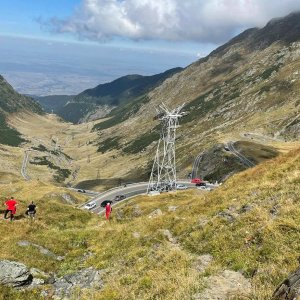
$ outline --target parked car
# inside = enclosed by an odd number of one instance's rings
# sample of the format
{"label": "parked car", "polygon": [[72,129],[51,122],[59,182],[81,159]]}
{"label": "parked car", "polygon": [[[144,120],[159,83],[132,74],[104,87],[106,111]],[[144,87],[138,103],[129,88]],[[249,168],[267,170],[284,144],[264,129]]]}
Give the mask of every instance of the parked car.
{"label": "parked car", "polygon": [[205,188],[206,184],[205,182],[198,182],[200,183],[196,183],[197,188],[199,186],[204,186]]}
{"label": "parked car", "polygon": [[82,193],[86,193],[87,192],[83,189],[78,189],[77,191]]}
{"label": "parked car", "polygon": [[177,190],[183,190],[187,189],[187,186],[183,184],[178,184],[176,187]]}
{"label": "parked car", "polygon": [[112,204],[113,201],[111,200],[103,200],[105,201],[101,202],[100,206],[103,207],[105,207],[107,204],[108,203]]}
{"label": "parked car", "polygon": [[124,200],[126,197],[125,195],[118,195],[113,199],[116,201]]}
{"label": "parked car", "polygon": [[93,201],[88,203],[83,207],[86,209],[90,210],[96,207],[96,202]]}
{"label": "parked car", "polygon": [[200,178],[192,178],[191,181],[191,183],[196,183],[196,184],[204,181]]}

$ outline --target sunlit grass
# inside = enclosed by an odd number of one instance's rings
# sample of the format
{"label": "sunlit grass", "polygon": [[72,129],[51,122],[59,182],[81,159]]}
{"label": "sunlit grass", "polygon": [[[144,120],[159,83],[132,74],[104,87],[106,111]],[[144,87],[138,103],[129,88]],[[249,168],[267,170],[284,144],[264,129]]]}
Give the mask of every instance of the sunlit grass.
{"label": "sunlit grass", "polygon": [[[207,193],[198,190],[165,194],[154,197],[142,196],[114,207],[111,221],[107,222],[104,218],[72,207],[63,203],[60,196],[62,189],[38,182],[16,184],[14,196],[20,200],[19,213],[26,208],[28,201],[33,200],[38,204],[38,218],[34,224],[30,224],[27,219],[21,219],[10,222],[2,221],[0,228],[1,240],[0,257],[19,261],[47,272],[54,272],[60,276],[74,272],[79,269],[92,266],[103,271],[104,288],[100,290],[78,291],[81,299],[118,299],[122,300],[137,299],[191,299],[205,287],[204,277],[217,274],[226,269],[240,272],[249,279],[252,285],[252,292],[249,299],[268,300],[278,284],[296,267],[300,249],[299,243],[300,213],[299,203],[300,181],[300,149],[286,155],[234,176],[217,190]],[[66,258],[61,262],[41,254],[35,247],[21,247],[17,244],[22,239],[40,245]],[[214,259],[204,273],[197,272],[195,265],[198,256],[209,253]],[[10,185],[0,185],[0,193],[6,197],[11,194]],[[17,292],[2,287],[0,294],[11,295]],[[163,214],[149,218],[152,212],[159,208]],[[219,212],[225,212],[232,216],[232,220],[225,219]],[[39,299],[32,293],[23,299]],[[18,291],[14,299],[22,299]],[[175,211],[170,210],[169,206],[177,206]],[[84,260],[86,253],[91,254]],[[249,210],[243,210],[248,205]]]}

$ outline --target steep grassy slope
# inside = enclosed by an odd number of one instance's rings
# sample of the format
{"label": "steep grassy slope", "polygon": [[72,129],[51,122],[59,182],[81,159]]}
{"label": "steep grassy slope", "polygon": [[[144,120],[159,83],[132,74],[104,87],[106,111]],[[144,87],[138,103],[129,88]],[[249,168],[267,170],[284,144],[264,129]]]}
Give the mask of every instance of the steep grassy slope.
{"label": "steep grassy slope", "polygon": [[[193,159],[198,153],[211,149],[218,143],[243,140],[272,146],[276,142],[285,143],[289,141],[299,140],[300,127],[299,108],[300,72],[300,44],[299,39],[300,13],[295,13],[281,19],[272,20],[263,29],[252,29],[248,30],[214,51],[208,56],[194,63],[179,73],[167,79],[158,87],[146,95],[143,105],[128,109],[95,126],[99,131],[99,145],[105,144],[108,139],[118,140],[118,147],[113,146],[105,151],[112,151],[116,155],[130,158],[135,145],[139,143],[138,152],[142,159],[132,163],[132,173],[136,167],[145,168],[154,155],[155,147],[151,138],[158,125],[158,121],[153,119],[156,113],[155,109],[162,101],[172,108],[185,102],[184,109],[188,114],[180,120],[181,126],[178,131],[177,156],[180,168],[187,168],[180,176],[184,176],[190,170]],[[145,174],[150,170],[143,169]]]}
{"label": "steep grassy slope", "polygon": [[[76,96],[69,102],[65,106],[60,108],[57,113],[66,120],[76,123],[79,121],[98,119],[108,114],[113,108],[128,104],[136,99],[138,99],[160,84],[166,79],[176,73],[180,72],[183,68],[175,68],[165,72],[151,76],[130,75],[119,78],[109,83],[101,84],[94,88],[86,90]],[[112,111],[111,116],[116,115]]]}
{"label": "steep grassy slope", "polygon": [[0,143],[12,146],[17,146],[26,141],[20,136],[19,132],[9,126],[6,120],[7,115],[13,113],[25,110],[41,114],[42,110],[40,106],[30,98],[19,94],[12,88],[4,78],[0,74]]}
{"label": "steep grassy slope", "polygon": [[[4,243],[0,250],[0,258],[17,260],[31,267],[36,267],[46,272],[54,272],[60,276],[90,266],[103,270],[104,287],[100,290],[80,290],[74,296],[83,299],[109,300],[154,299],[191,300],[193,296],[204,292],[211,277],[221,273],[225,270],[238,271],[251,283],[251,290],[246,298],[232,294],[230,299],[250,299],[265,300],[269,299],[276,287],[288,273],[296,267],[299,254],[299,236],[300,148],[255,168],[234,176],[217,190],[209,193],[197,192],[177,192],[154,197],[141,197],[113,209],[113,219],[108,223],[85,212],[74,209],[61,202],[60,194],[65,192],[42,183],[15,184],[12,191],[10,185],[0,185],[0,193],[6,197],[12,193],[21,200],[20,213],[30,199],[38,202],[39,212],[38,220],[32,225],[24,219],[20,219],[11,224],[3,222],[0,228]],[[22,248],[16,243],[21,240],[27,240],[45,247],[57,254],[66,256],[62,263],[31,248]],[[39,292],[35,290],[22,292],[1,287],[0,292],[3,297],[11,297],[19,299],[39,299]],[[199,260],[204,255],[210,255],[212,259],[203,272]],[[160,213],[152,214],[159,207]],[[222,294],[221,299],[228,299]]]}

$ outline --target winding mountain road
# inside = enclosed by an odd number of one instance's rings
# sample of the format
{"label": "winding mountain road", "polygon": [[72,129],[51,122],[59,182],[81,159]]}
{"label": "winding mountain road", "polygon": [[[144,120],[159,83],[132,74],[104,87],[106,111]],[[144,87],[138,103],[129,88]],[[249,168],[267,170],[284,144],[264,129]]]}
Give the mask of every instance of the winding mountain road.
{"label": "winding mountain road", "polygon": [[231,153],[240,159],[240,161],[248,167],[253,167],[256,165],[246,157],[239,152],[234,146],[234,142],[231,141],[227,143],[227,147]]}
{"label": "winding mountain road", "polygon": [[[109,190],[102,193],[100,193],[88,201],[87,203],[92,202],[92,201],[96,203],[96,207],[95,208],[90,210],[92,212],[101,214],[103,212],[103,208],[100,206],[101,202],[105,200],[109,200],[113,201],[113,205],[121,202],[125,200],[134,196],[139,195],[146,194],[148,185],[148,182],[141,182],[139,183],[129,184],[125,186],[117,187]],[[188,181],[184,180],[180,180],[176,182],[178,183],[176,184],[183,184],[187,186],[189,188],[195,188],[195,184],[192,184]],[[118,202],[114,200],[117,195],[125,195],[126,199]],[[84,192],[88,194],[92,191],[79,190],[79,189],[76,191],[86,191]],[[82,208],[87,204],[85,203],[80,207]]]}
{"label": "winding mountain road", "polygon": [[[197,155],[194,161],[192,171],[192,178],[197,178],[197,174],[199,167],[201,160],[202,162],[204,152],[201,152],[201,153]],[[199,176],[200,178],[200,175]]]}

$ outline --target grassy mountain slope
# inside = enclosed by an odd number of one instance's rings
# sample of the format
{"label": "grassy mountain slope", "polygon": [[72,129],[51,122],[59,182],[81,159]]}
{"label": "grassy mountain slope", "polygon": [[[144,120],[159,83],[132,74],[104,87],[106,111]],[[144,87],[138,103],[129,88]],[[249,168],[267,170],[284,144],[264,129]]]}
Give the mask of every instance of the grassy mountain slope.
{"label": "grassy mountain slope", "polygon": [[[128,104],[132,101],[141,97],[164,81],[165,79],[182,70],[181,68],[175,68],[162,73],[151,76],[130,75],[119,78],[109,83],[101,84],[94,88],[86,90],[76,96],[68,103],[63,107],[58,110],[58,114],[66,120],[76,123],[83,118],[96,112],[103,110],[102,114],[98,112],[98,118],[104,116],[108,113],[115,107]],[[113,111],[111,115],[114,115]]]}
{"label": "grassy mountain slope", "polygon": [[[108,223],[97,216],[73,208],[63,203],[60,194],[66,192],[40,182],[33,182],[28,184],[14,183],[14,195],[20,199],[19,214],[23,210],[29,200],[37,201],[39,211],[38,220],[32,225],[25,219],[20,218],[13,223],[3,223],[0,229],[4,238],[0,253],[0,259],[12,259],[48,273],[53,272],[61,276],[89,266],[103,270],[104,287],[100,290],[77,290],[74,296],[81,299],[112,300],[150,299],[191,300],[197,295],[199,300],[209,286],[210,281],[223,274],[224,270],[237,271],[244,276],[251,286],[249,294],[242,298],[241,294],[230,294],[231,299],[249,299],[268,300],[277,286],[296,266],[299,253],[298,232],[300,216],[299,202],[300,174],[300,148],[233,177],[215,191],[207,193],[196,191],[171,193],[151,198],[144,196],[128,202],[113,209],[113,219]],[[2,287],[0,293],[3,297],[17,299],[40,299],[40,292],[35,290],[23,292]],[[60,262],[39,252],[33,248],[21,248],[17,243],[21,240],[26,240],[45,247],[58,255],[65,255],[64,261]],[[0,193],[6,197],[12,193],[10,185],[0,185]],[[210,255],[211,261],[204,267],[201,262],[202,255]],[[224,300],[229,299],[224,293],[219,296]],[[156,209],[160,209],[160,214],[151,215]],[[50,290],[47,285],[41,288]]]}
{"label": "grassy mountain slope", "polygon": [[[263,29],[249,29],[214,51],[205,58],[201,59],[178,73],[169,78],[143,98],[143,105],[119,112],[117,116],[96,124],[95,129],[99,130],[99,145],[105,145],[108,139],[118,141],[104,151],[111,151],[114,155],[131,158],[131,154],[137,157],[131,166],[133,172],[137,167],[143,169],[146,175],[149,160],[153,158],[155,149],[153,132],[157,131],[158,121],[152,119],[156,114],[155,109],[162,101],[172,108],[186,102],[184,109],[188,114],[180,120],[181,127],[178,131],[177,158],[180,166],[186,168],[182,175],[186,174],[195,156],[199,153],[213,148],[218,143],[241,140],[259,143],[265,145],[284,147],[284,143],[300,139],[299,95],[300,79],[300,42],[299,38],[300,12],[278,19],[272,20]],[[139,145],[137,151],[135,144]]]}
{"label": "grassy mountain slope", "polygon": [[36,113],[42,113],[41,107],[32,99],[28,97],[22,95],[14,91],[14,90],[0,74],[0,144],[4,144],[12,146],[17,146],[21,144],[24,140],[20,135],[18,131],[10,127],[6,120],[8,114],[15,113],[21,111],[30,111]]}

